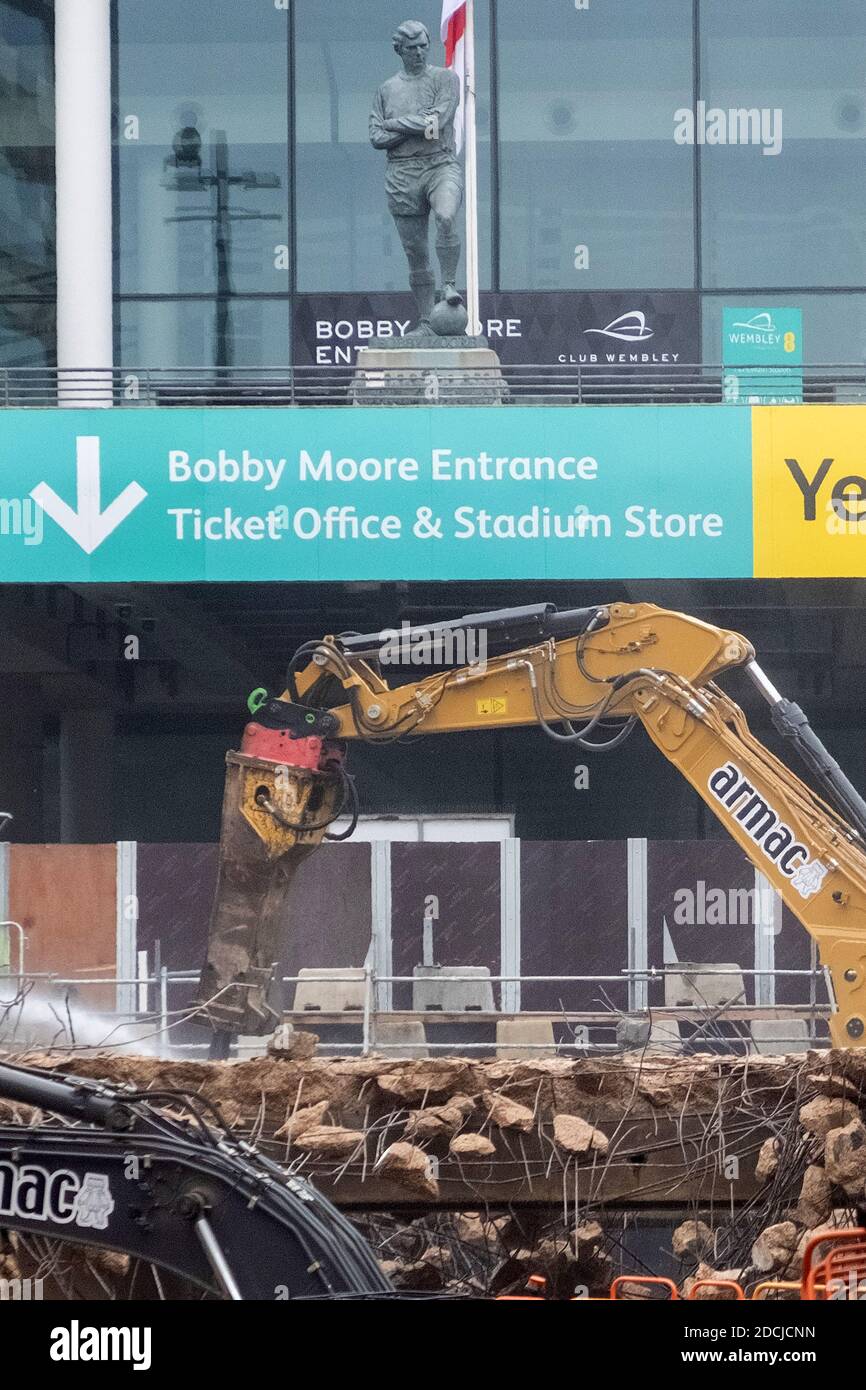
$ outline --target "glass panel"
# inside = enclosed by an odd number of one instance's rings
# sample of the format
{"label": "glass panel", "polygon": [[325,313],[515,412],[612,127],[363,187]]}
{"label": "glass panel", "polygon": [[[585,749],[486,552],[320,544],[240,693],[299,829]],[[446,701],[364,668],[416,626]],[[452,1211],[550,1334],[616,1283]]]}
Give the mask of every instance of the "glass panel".
{"label": "glass panel", "polygon": [[862,364],[866,359],[866,294],[773,294],[751,291],[748,296],[729,294],[703,297],[703,360],[708,363],[719,363],[722,355],[722,311],[724,306],[741,304],[751,308],[801,307],[803,311],[803,342],[804,360],[808,365],[829,364]]}
{"label": "glass panel", "polygon": [[118,307],[120,331],[120,365],[132,368],[165,367],[198,367],[230,364],[241,367],[265,366],[286,364],[289,359],[289,312],[287,299],[234,299],[229,302],[225,317],[216,298],[199,300],[121,301]]}
{"label": "glass panel", "polygon": [[52,366],[56,364],[56,310],[53,302],[30,302],[20,299],[11,299],[0,303],[0,366],[5,367],[25,366],[29,367]]}
{"label": "glass panel", "polygon": [[[377,87],[400,66],[389,40],[396,29],[407,17],[405,0],[328,0],[296,0],[296,67],[298,288],[303,291],[367,291],[402,290],[408,287],[408,268],[388,209],[384,187],[386,157],[369,144],[368,119]],[[490,170],[489,21],[488,0],[476,0],[480,268],[482,289],[490,286]],[[431,34],[430,63],[441,67],[445,60],[437,31]],[[438,22],[439,4],[426,6],[424,20]]]}
{"label": "glass panel", "polygon": [[866,266],[866,185],[861,175],[866,147],[866,97],[863,74],[866,69],[866,9],[861,0],[836,0],[831,4],[806,4],[801,0],[702,0],[702,94],[709,115],[716,110],[756,111],[777,127],[776,140],[764,140],[768,149],[782,141],[778,153],[770,154],[760,145],[730,144],[731,132],[718,124],[728,143],[705,145],[701,153],[704,278],[705,286],[855,286],[863,283]]}
{"label": "glass panel", "polygon": [[[565,1],[528,6],[524,0],[498,0],[502,221],[501,271],[502,289],[679,288],[694,284],[693,159],[691,150],[674,142],[674,111],[693,104],[692,0],[617,0],[580,10]],[[578,246],[589,247],[589,268],[576,269]]]}
{"label": "glass panel", "polygon": [[55,282],[53,9],[53,5],[35,0],[20,0],[16,3],[0,3],[0,223],[0,296],[35,294],[54,295]]}
{"label": "glass panel", "polygon": [[234,0],[118,0],[118,146],[119,260],[118,289],[127,293],[287,291],[289,287],[288,224],[288,16],[285,8]]}

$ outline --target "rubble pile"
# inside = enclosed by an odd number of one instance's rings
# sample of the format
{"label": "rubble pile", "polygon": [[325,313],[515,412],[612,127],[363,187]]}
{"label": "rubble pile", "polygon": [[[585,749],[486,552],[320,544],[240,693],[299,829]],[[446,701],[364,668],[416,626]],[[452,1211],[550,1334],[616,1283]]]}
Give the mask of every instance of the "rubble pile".
{"label": "rubble pile", "polygon": [[[216,1106],[225,1125],[323,1187],[336,1201],[365,1202],[372,1213],[358,1219],[397,1287],[491,1293],[519,1290],[531,1274],[542,1274],[557,1295],[602,1292],[629,1261],[620,1252],[623,1210],[679,1207],[678,1220],[665,1216],[660,1255],[685,1291],[705,1279],[798,1280],[806,1243],[814,1232],[854,1224],[858,1205],[866,1202],[866,1057],[857,1052],[815,1052],[789,1057],[673,1056],[646,1051],[598,1059],[486,1060],[317,1057],[308,1038],[295,1049],[239,1063],[210,1063],[103,1054],[30,1056],[29,1063],[137,1089],[194,1094]],[[25,1107],[0,1100],[0,1124],[39,1122]]]}
{"label": "rubble pile", "polygon": [[291,1051],[230,1063],[162,1059],[107,1052],[10,1055],[9,1060],[143,1090],[156,1087],[196,1093],[238,1115],[241,1129],[255,1122],[265,1137],[273,1137],[292,1119],[298,1133],[309,1123],[341,1123],[400,1109],[416,1125],[419,1113],[440,1134],[460,1128],[477,1128],[479,1117],[495,1129],[528,1133],[540,1123],[552,1125],[556,1115],[578,1117],[595,1128],[616,1125],[624,1114],[641,1119],[685,1110],[710,1114],[723,1105],[762,1115],[797,1097],[802,1127],[818,1135],[843,1126],[858,1115],[861,1095],[866,1091],[866,1055],[853,1051],[817,1051],[789,1057],[697,1055],[675,1057],[650,1051],[598,1058],[489,1061],[455,1057],[408,1060],[380,1056],[329,1058],[309,1054],[312,1035],[296,1033]]}
{"label": "rubble pile", "polygon": [[[683,1222],[673,1234],[673,1254],[692,1257],[696,1267],[682,1285],[686,1295],[699,1280],[736,1280],[747,1289],[764,1280],[798,1282],[802,1277],[804,1252],[810,1240],[822,1234],[864,1223],[866,1208],[866,1093],[859,1086],[857,1066],[844,1073],[813,1074],[810,1078],[820,1092],[797,1108],[795,1125],[788,1125],[786,1133],[764,1139],[754,1169],[766,1207],[773,1207],[783,1218],[764,1225],[736,1264],[721,1269],[714,1255],[719,1248],[731,1247],[730,1234],[721,1238],[702,1222]],[[712,1288],[694,1296],[715,1297]],[[752,1205],[755,1212],[761,1212],[760,1196]]]}

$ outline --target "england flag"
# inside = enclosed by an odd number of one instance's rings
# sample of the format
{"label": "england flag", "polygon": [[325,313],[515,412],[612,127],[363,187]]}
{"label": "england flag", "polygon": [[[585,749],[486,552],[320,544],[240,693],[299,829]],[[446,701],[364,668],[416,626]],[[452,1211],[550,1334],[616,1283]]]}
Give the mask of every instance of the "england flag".
{"label": "england flag", "polygon": [[464,126],[465,81],[466,71],[465,62],[466,48],[465,41],[467,17],[467,0],[443,0],[441,27],[441,38],[445,48],[446,66],[453,69],[460,79],[461,99],[454,126],[456,146],[458,152],[462,149]]}

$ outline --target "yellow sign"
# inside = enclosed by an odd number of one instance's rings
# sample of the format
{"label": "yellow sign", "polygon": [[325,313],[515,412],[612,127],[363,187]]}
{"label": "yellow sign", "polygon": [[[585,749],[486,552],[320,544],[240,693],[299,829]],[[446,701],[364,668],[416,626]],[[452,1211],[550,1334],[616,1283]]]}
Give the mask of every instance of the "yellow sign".
{"label": "yellow sign", "polygon": [[759,578],[798,577],[866,577],[866,406],[811,406],[795,405],[752,408],[754,543],[754,575]]}
{"label": "yellow sign", "polygon": [[507,699],[503,697],[492,697],[492,698],[476,700],[476,712],[479,717],[496,717],[505,715],[507,712]]}

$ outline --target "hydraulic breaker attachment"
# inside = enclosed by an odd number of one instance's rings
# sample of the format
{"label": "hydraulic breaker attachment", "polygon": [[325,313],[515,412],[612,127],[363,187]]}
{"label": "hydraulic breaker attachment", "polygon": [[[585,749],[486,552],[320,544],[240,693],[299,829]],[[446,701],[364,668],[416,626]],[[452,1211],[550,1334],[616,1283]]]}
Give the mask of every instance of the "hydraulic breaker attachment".
{"label": "hydraulic breaker attachment", "polygon": [[[199,986],[199,1007],[217,1035],[212,1055],[227,1055],[229,1034],[268,1034],[281,1017],[274,975],[285,933],[287,893],[299,865],[320,842],[349,799],[350,783],[343,769],[343,747],[329,736],[336,723],[326,712],[318,712],[294,734],[284,725],[274,726],[288,707],[284,705],[271,719],[258,710],[256,721],[246,727],[241,753],[228,752],[217,883],[210,925],[207,954]],[[263,748],[272,756],[259,756]]]}

